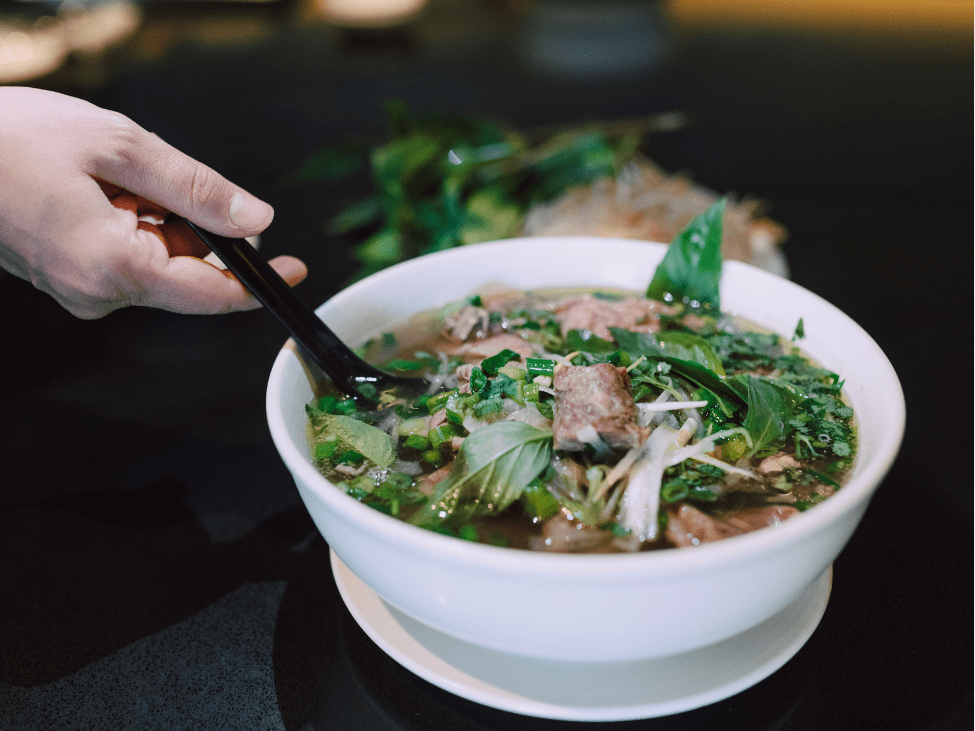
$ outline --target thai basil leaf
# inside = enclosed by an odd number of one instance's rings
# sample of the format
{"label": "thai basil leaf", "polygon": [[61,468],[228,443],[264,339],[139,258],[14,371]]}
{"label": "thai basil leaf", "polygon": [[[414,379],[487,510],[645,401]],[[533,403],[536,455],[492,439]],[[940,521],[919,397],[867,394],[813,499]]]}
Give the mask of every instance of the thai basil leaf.
{"label": "thai basil leaf", "polygon": [[596,354],[608,354],[618,349],[616,344],[601,338],[596,335],[589,330],[572,330],[566,335],[565,342],[565,349],[570,352],[579,351]]}
{"label": "thai basil leaf", "polygon": [[703,416],[720,422],[724,422],[734,418],[744,405],[737,399],[724,398],[705,386],[698,385],[698,389],[690,395],[692,400],[707,400],[709,405],[700,410]]}
{"label": "thai basil leaf", "polygon": [[726,199],[720,199],[706,211],[694,218],[687,227],[673,239],[646,292],[646,297],[667,302],[683,302],[695,307],[708,307],[720,310],[719,284],[722,266],[721,248],[723,215],[726,203]]}
{"label": "thai basil leaf", "polygon": [[[617,171],[619,158],[616,147],[604,134],[597,132],[559,134],[536,152],[536,158],[529,166],[532,176],[538,181],[531,192],[531,202],[552,200],[567,189],[575,186],[587,184],[593,181],[613,174]],[[627,145],[627,154],[633,154]]]}
{"label": "thai basil leaf", "polygon": [[385,146],[374,150],[371,156],[372,171],[377,190],[386,200],[386,205],[398,205],[406,202],[408,197],[407,188],[414,180],[425,177],[428,167],[438,159],[441,149],[439,141],[435,137],[424,135],[416,135],[409,137],[395,139]]}
{"label": "thai basil leaf", "polygon": [[770,377],[766,377],[762,380],[775,386],[786,401],[791,409],[795,409],[805,401],[811,398],[811,394],[802,388],[797,384],[781,379]]}
{"label": "thai basil leaf", "polygon": [[774,451],[783,443],[789,430],[788,421],[793,417],[793,410],[782,391],[774,385],[756,377],[743,377],[747,384],[747,416],[742,424],[752,438],[752,447],[748,456]]}
{"label": "thai basil leaf", "polygon": [[381,199],[377,196],[370,196],[350,206],[335,216],[328,224],[327,230],[329,234],[338,235],[365,228],[381,220],[382,210]]}
{"label": "thai basil leaf", "polygon": [[320,433],[324,435],[332,435],[352,450],[361,454],[374,464],[382,468],[388,467],[393,461],[395,457],[392,441],[387,433],[377,428],[352,417],[330,414],[324,414],[322,418]]}
{"label": "thai basil leaf", "polygon": [[476,516],[496,514],[504,510],[520,497],[528,484],[542,473],[549,464],[552,447],[552,433],[517,421],[502,421],[476,431],[465,439],[448,477],[439,484],[433,497],[414,517],[412,522],[425,527],[463,523]]}
{"label": "thai basil leaf", "polygon": [[680,331],[675,331],[656,333],[638,333],[618,328],[609,328],[617,344],[635,360],[641,355],[661,355],[697,363],[707,368],[720,376],[725,376],[725,371],[720,358],[708,342],[700,336]]}

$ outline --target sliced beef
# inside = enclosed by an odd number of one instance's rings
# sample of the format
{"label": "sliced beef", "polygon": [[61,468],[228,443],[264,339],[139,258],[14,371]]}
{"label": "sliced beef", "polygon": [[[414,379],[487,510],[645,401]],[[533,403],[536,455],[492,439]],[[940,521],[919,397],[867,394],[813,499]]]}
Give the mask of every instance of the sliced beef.
{"label": "sliced beef", "polygon": [[441,467],[435,471],[421,478],[417,484],[417,489],[428,497],[433,495],[438,484],[448,476],[452,467],[452,462]]}
{"label": "sliced beef", "polygon": [[769,474],[782,472],[787,469],[793,469],[801,467],[800,463],[791,456],[782,452],[764,458],[757,468],[757,472],[764,474]]}
{"label": "sliced beef", "polygon": [[783,505],[749,508],[737,511],[725,520],[714,518],[689,505],[685,504],[678,509],[668,513],[666,536],[673,545],[680,547],[697,545],[777,525],[799,513],[795,507]]}
{"label": "sliced beef", "polygon": [[568,517],[561,512],[544,522],[542,536],[531,538],[531,546],[533,550],[563,553],[603,553],[609,551],[611,547],[613,536],[612,532],[600,530]]}
{"label": "sliced beef", "polygon": [[629,449],[640,445],[645,438],[645,433],[637,423],[638,410],[630,392],[630,380],[626,370],[608,363],[603,363],[590,366],[569,366],[558,369],[554,377],[555,403],[553,428],[555,448],[563,450],[582,450],[587,443],[579,438],[579,432],[591,425],[609,447]]}
{"label": "sliced beef", "polygon": [[457,355],[469,359],[478,361],[497,354],[506,349],[512,350],[524,358],[534,356],[534,348],[528,341],[516,335],[507,333],[493,336],[483,340],[476,340],[455,346],[441,348],[447,355]]}
{"label": "sliced beef", "polygon": [[678,310],[663,303],[636,297],[619,300],[606,300],[587,295],[581,295],[564,301],[555,307],[554,312],[564,335],[573,330],[587,330],[604,339],[612,339],[608,327],[617,327],[637,332],[656,332],[660,330],[660,314],[676,314]]}
{"label": "sliced beef", "polygon": [[446,316],[444,322],[445,334],[452,339],[463,341],[473,337],[482,338],[486,337],[489,327],[489,312],[484,308],[471,305],[466,305]]}
{"label": "sliced beef", "polygon": [[738,526],[746,533],[757,529],[775,526],[800,513],[798,509],[789,505],[770,506],[750,508],[738,511],[728,519],[728,523]]}
{"label": "sliced beef", "polygon": [[686,547],[719,540],[746,532],[741,528],[711,517],[688,505],[684,504],[675,512],[668,513],[666,536],[676,547]]}
{"label": "sliced beef", "polygon": [[473,371],[474,365],[470,363],[466,363],[457,367],[455,373],[458,383],[459,392],[463,394],[471,394],[470,379]]}

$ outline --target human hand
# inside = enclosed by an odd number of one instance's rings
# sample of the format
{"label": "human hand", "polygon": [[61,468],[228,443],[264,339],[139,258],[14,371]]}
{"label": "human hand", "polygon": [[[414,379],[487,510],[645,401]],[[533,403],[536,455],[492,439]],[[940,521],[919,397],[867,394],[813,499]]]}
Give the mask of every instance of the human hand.
{"label": "human hand", "polygon": [[[159,222],[169,210],[214,233],[241,239],[263,231],[273,218],[272,208],[123,116],[67,96],[23,87],[0,87],[0,266],[53,296],[61,305],[80,318],[97,318],[126,305],[144,305],[184,313],[207,314],[251,309],[261,306],[230,273],[201,260],[209,251],[201,242]],[[292,285],[306,277],[306,266],[294,257],[280,256],[269,263]]]}

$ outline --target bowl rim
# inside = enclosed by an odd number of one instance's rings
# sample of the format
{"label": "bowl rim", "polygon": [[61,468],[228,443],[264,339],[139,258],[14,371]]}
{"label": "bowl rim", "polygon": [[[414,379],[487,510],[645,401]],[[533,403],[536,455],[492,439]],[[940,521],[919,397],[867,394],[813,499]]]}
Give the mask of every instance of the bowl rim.
{"label": "bowl rim", "polygon": [[[864,345],[880,357],[884,372],[878,375],[890,390],[886,402],[887,431],[870,463],[858,466],[856,475],[830,498],[770,530],[760,530],[692,548],[617,554],[576,554],[536,552],[468,542],[413,526],[365,505],[343,493],[316,470],[307,455],[289,438],[280,390],[285,372],[292,367],[304,368],[293,341],[286,342],[275,359],[269,377],[266,398],[267,416],[272,439],[287,468],[343,521],[355,523],[388,546],[429,555],[451,564],[475,565],[481,570],[498,573],[516,572],[557,577],[573,576],[613,580],[621,576],[691,574],[738,562],[784,546],[811,540],[822,530],[868,502],[897,457],[904,434],[906,415],[903,391],[892,365],[872,337],[848,315],[815,293],[787,279],[742,262],[725,261],[725,275],[736,270],[748,271],[751,276],[768,277],[812,300],[856,332]],[[446,257],[462,256],[472,248],[566,242],[578,245],[667,247],[658,242],[585,236],[548,236],[540,237],[518,237],[442,251],[401,262],[350,285],[317,307],[318,314],[388,279],[408,275],[414,267],[429,266]]]}

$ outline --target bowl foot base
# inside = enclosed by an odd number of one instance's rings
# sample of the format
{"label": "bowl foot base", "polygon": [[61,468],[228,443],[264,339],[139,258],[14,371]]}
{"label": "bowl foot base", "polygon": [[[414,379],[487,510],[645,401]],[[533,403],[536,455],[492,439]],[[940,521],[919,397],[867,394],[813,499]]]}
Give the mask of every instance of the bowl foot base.
{"label": "bowl foot base", "polygon": [[569,663],[527,658],[481,648],[437,631],[413,619],[386,603],[331,553],[333,573],[343,601],[360,627],[391,658],[423,679],[451,693],[486,706],[530,716],[577,721],[613,721],[663,716],[687,711],[719,701],[751,687],[775,672],[799,651],[818,626],[830,595],[832,568],[806,588],[789,607],[760,625],[712,646],[669,657],[617,663]]}

